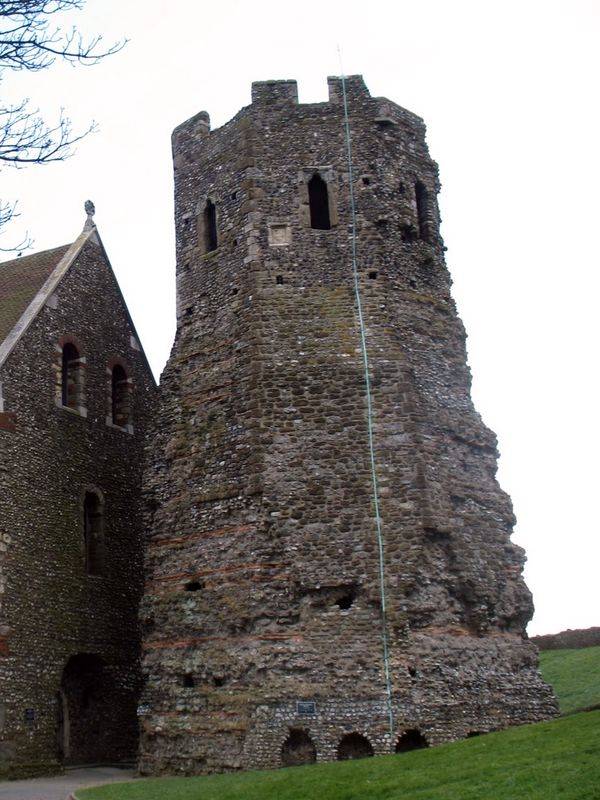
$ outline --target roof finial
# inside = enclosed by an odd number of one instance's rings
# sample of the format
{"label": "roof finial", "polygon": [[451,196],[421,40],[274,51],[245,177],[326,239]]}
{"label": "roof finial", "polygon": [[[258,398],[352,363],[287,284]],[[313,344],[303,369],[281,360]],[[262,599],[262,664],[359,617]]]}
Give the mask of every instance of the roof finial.
{"label": "roof finial", "polygon": [[84,231],[90,230],[96,227],[93,218],[95,211],[95,207],[93,202],[89,199],[84,202],[84,209],[87,215],[87,218],[84,227]]}

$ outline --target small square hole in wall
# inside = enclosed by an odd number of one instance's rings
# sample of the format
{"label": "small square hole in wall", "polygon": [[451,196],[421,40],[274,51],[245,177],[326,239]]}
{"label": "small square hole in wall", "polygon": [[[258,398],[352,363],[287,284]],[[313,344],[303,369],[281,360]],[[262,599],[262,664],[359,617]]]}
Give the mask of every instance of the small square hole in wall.
{"label": "small square hole in wall", "polygon": [[237,192],[235,190],[230,196],[231,200],[236,200],[237,196]]}
{"label": "small square hole in wall", "polygon": [[404,223],[400,225],[400,230],[402,241],[407,243],[411,243],[416,241],[418,237],[417,232],[413,225]]}
{"label": "small square hole in wall", "polygon": [[269,246],[277,247],[278,246],[289,246],[291,243],[291,226],[286,223],[280,223],[270,222],[268,225],[268,240]]}
{"label": "small square hole in wall", "polygon": [[409,278],[409,284],[411,288],[415,289],[417,286],[417,284],[415,280],[411,278],[410,280]]}
{"label": "small square hole in wall", "polygon": [[371,280],[377,279],[378,275],[377,271],[369,271],[368,274],[369,279],[373,279]]}
{"label": "small square hole in wall", "polygon": [[195,682],[193,674],[189,673],[185,673],[182,677],[182,686],[186,688],[192,688],[195,686]]}
{"label": "small square hole in wall", "polygon": [[234,296],[238,294],[239,290],[237,287],[233,287],[231,290],[231,295]]}
{"label": "small square hole in wall", "polygon": [[282,275],[277,275],[276,278],[276,285],[283,285],[284,281],[284,280]]}
{"label": "small square hole in wall", "polygon": [[363,185],[368,186],[370,185],[370,178],[366,176],[365,175],[362,179],[362,181]]}

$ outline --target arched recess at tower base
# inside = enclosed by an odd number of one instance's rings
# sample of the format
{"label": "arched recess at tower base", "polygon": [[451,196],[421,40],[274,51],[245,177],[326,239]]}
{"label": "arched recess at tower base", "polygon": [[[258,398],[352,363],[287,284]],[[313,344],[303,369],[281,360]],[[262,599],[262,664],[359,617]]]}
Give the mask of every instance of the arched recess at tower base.
{"label": "arched recess at tower base", "polygon": [[358,733],[354,732],[346,735],[340,740],[337,751],[337,760],[351,760],[369,757],[374,755],[373,747],[366,737]]}
{"label": "arched recess at tower base", "polygon": [[281,762],[283,766],[299,766],[316,762],[316,749],[313,741],[306,731],[299,729],[291,729],[289,735],[284,742],[282,746],[281,757]]}

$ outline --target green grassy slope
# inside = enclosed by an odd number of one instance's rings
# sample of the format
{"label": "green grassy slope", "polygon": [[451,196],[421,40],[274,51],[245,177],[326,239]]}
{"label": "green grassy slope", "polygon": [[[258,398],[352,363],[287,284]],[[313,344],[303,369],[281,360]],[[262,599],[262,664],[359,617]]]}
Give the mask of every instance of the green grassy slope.
{"label": "green grassy slope", "polygon": [[561,713],[567,713],[600,704],[600,646],[578,649],[566,649],[545,651],[540,653],[540,667],[545,680],[552,685],[559,700]]}
{"label": "green grassy slope", "polygon": [[[81,800],[263,800],[444,800],[600,800],[600,711],[571,715],[548,723],[520,727],[430,749],[370,759],[264,772],[253,772],[193,778],[153,779],[113,785],[77,792]],[[554,686],[563,714],[600,703],[600,647],[541,652],[540,665],[545,679]]]}
{"label": "green grassy slope", "polygon": [[566,717],[551,722],[519,727],[430,749],[369,759],[263,772],[252,772],[184,779],[153,779],[113,785],[77,792],[81,800],[385,800],[587,800],[598,800],[600,796],[600,710]]}

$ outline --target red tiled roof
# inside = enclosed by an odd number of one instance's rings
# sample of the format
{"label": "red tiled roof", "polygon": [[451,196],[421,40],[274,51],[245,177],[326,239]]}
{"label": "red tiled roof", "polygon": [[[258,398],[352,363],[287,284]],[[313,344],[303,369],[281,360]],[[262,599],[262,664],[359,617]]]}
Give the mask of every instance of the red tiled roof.
{"label": "red tiled roof", "polygon": [[4,341],[12,329],[71,245],[64,245],[60,247],[0,263],[0,344]]}

